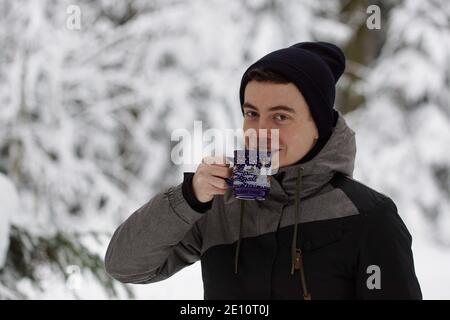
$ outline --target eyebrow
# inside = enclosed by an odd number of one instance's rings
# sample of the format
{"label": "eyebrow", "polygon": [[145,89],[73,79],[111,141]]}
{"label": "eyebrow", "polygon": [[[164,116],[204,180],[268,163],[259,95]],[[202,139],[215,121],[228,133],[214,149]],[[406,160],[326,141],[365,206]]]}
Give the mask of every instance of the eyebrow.
{"label": "eyebrow", "polygon": [[[278,105],[276,106],[271,107],[267,110],[272,111],[286,111],[292,113],[296,113],[294,108],[282,105]],[[246,101],[243,105],[244,108],[248,108],[253,109],[258,111],[258,108],[247,102]]]}

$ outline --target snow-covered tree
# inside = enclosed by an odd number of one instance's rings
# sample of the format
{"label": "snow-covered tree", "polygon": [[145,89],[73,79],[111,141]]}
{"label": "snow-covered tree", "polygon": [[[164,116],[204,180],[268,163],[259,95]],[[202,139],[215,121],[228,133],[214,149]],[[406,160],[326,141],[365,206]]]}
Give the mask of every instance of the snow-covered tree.
{"label": "snow-covered tree", "polygon": [[[326,1],[226,1],[222,0],[208,1],[51,1],[1,0],[0,8],[0,169],[16,187],[19,195],[19,210],[10,216],[9,247],[4,267],[0,272],[0,284],[9,291],[0,290],[0,297],[17,298],[56,297],[133,297],[134,287],[121,285],[107,276],[103,268],[103,256],[113,230],[131,213],[156,193],[169,186],[181,182],[181,169],[170,162],[171,132],[179,127],[192,130],[193,120],[203,120],[204,127],[237,128],[241,126],[238,92],[240,76],[250,62],[267,52],[281,46],[322,36],[342,41],[350,30],[330,17],[330,13],[338,10],[338,6]],[[81,286],[73,286],[75,276],[81,279]]]}
{"label": "snow-covered tree", "polygon": [[[375,35],[363,29],[366,12],[355,1],[279,0],[208,1],[126,0],[79,1],[59,0],[0,0],[0,171],[4,176],[0,192],[0,217],[9,220],[0,226],[0,283],[0,298],[141,298],[202,298],[200,269],[191,269],[189,279],[196,287],[180,285],[177,274],[153,291],[142,291],[142,286],[121,285],[107,276],[102,265],[107,244],[115,228],[136,209],[164,188],[181,182],[183,169],[169,159],[175,142],[170,140],[172,130],[182,128],[192,131],[194,120],[203,120],[203,128],[240,128],[243,122],[237,93],[242,72],[257,58],[275,49],[302,41],[321,40],[338,43],[348,51],[350,72],[358,71],[358,78],[347,73],[343,78],[345,94],[341,94],[336,108],[346,111],[357,110],[347,115],[357,132],[358,152],[356,177],[390,195],[398,203],[401,214],[416,233],[432,229],[437,242],[449,245],[449,131],[449,6],[445,0],[427,1],[382,1],[391,13],[383,18],[382,30]],[[5,208],[13,203],[15,192],[18,198],[16,209]]]}
{"label": "snow-covered tree", "polygon": [[0,192],[3,201],[0,204],[0,269],[2,269],[6,260],[6,256],[9,246],[10,220],[10,216],[18,211],[18,200],[17,191],[14,186],[11,182],[7,177],[0,173]]}

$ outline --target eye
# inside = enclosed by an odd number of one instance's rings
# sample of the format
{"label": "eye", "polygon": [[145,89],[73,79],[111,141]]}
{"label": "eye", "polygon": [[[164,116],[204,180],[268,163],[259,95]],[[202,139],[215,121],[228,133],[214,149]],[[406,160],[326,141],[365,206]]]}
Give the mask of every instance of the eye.
{"label": "eye", "polygon": [[258,114],[252,111],[246,111],[245,114],[246,117],[254,117]]}
{"label": "eye", "polygon": [[273,117],[280,121],[284,121],[289,119],[289,117],[283,114],[278,114]]}

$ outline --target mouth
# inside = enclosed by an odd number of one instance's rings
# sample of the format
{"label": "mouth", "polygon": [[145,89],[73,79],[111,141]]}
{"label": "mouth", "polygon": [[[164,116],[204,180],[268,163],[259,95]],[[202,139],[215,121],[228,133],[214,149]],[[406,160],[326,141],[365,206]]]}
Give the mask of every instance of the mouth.
{"label": "mouth", "polygon": [[284,148],[272,149],[259,148],[258,150],[262,152],[267,151],[268,151],[272,153],[279,152],[283,150],[284,150]]}
{"label": "mouth", "polygon": [[281,151],[283,149],[273,149],[267,150],[263,149],[265,150],[261,149],[259,150],[262,151],[270,151],[272,153]]}

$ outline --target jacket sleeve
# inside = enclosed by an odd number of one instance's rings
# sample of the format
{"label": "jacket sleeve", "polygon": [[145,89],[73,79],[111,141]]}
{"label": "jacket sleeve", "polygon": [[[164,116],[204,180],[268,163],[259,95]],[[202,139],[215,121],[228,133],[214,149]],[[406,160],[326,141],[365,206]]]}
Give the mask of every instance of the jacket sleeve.
{"label": "jacket sleeve", "polygon": [[199,260],[201,255],[202,238],[199,225],[205,214],[194,211],[184,199],[182,191],[182,183],[158,194],[136,211],[116,229],[108,246],[105,256],[105,269],[108,274],[120,282],[140,284],[156,282],[166,279],[185,267]]}
{"label": "jacket sleeve", "polygon": [[412,250],[411,251],[412,238],[407,228],[400,217],[397,211],[397,207],[391,199],[385,197],[382,205],[378,206],[374,212],[367,214],[364,218],[362,236],[359,248],[358,259],[357,263],[356,290],[357,299],[396,299],[400,300],[413,299],[422,299],[422,295],[420,287],[415,271]]}

